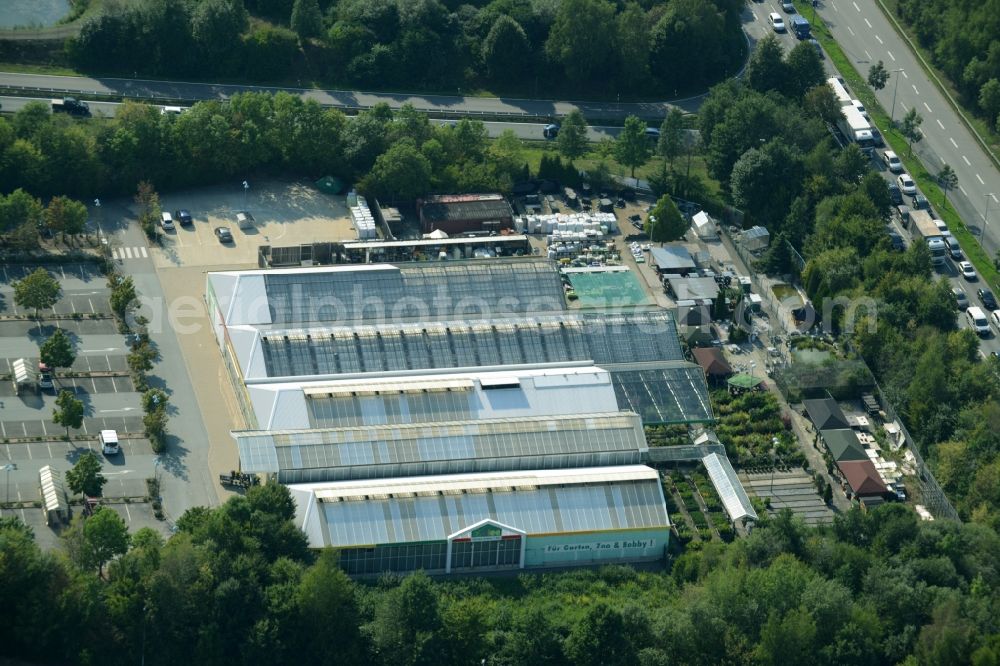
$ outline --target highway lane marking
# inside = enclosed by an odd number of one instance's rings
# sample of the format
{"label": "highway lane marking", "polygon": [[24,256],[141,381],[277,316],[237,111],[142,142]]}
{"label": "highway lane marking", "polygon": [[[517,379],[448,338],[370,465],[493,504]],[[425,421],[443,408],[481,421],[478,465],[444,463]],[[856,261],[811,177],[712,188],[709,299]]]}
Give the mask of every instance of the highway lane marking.
{"label": "highway lane marking", "polygon": [[940,120],[941,119],[936,119],[936,121],[941,129],[944,130],[945,128],[943,124]]}
{"label": "highway lane marking", "polygon": [[962,159],[964,160],[967,165],[967,166],[971,166],[971,164],[965,155],[962,155]]}
{"label": "highway lane marking", "polygon": [[870,30],[871,29],[874,27],[872,25],[866,17],[864,20],[864,21]]}
{"label": "highway lane marking", "polygon": [[887,51],[888,55],[894,62],[896,59],[892,53],[890,52],[892,51]]}
{"label": "highway lane marking", "polygon": [[932,113],[932,111],[928,104],[925,102],[923,102],[924,105],[927,110],[928,113]]}
{"label": "highway lane marking", "polygon": [[875,38],[880,44],[884,44],[883,40],[882,40],[876,33]]}
{"label": "highway lane marking", "polygon": [[872,57],[870,53],[866,50],[865,49],[865,53],[869,61],[872,60]]}
{"label": "highway lane marking", "polygon": [[847,30],[848,29],[852,36],[856,36],[856,34],[850,26],[847,26]]}
{"label": "highway lane marking", "polygon": [[854,7],[859,13],[861,12],[860,8],[857,3],[852,0],[852,3]]}
{"label": "highway lane marking", "polygon": [[964,196],[968,196],[967,192],[964,189],[960,184],[959,188],[960,190]]}
{"label": "highway lane marking", "polygon": [[919,92],[916,87],[915,84],[911,84],[911,85],[914,90],[915,94],[919,95]]}
{"label": "highway lane marking", "polygon": [[905,71],[905,70],[901,70],[902,75],[903,73],[904,78],[907,78],[908,80],[908,76]]}
{"label": "highway lane marking", "polygon": [[958,148],[957,144],[953,138],[949,137],[949,141],[952,143],[955,148]]}
{"label": "highway lane marking", "polygon": [[979,174],[977,172],[976,177],[982,185],[985,185],[985,183]]}

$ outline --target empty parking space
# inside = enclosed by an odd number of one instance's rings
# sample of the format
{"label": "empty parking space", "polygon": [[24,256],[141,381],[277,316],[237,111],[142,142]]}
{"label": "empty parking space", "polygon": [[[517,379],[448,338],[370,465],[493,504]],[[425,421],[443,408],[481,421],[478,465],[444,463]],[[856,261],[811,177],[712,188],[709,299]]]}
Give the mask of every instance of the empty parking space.
{"label": "empty parking space", "polygon": [[[83,452],[90,451],[100,454],[96,433],[88,440],[75,440],[71,442],[58,439],[46,439],[42,441],[7,443],[0,444],[0,458],[17,463],[30,461],[73,460]],[[121,437],[120,444],[122,453],[114,461],[119,465],[128,465],[132,456],[153,456],[151,445],[147,439],[140,437],[131,438]],[[58,434],[62,433],[61,428]]]}
{"label": "empty parking space", "polygon": [[[81,289],[88,286],[95,287],[105,287],[105,278],[100,272],[95,264],[85,263],[73,263],[71,264],[55,264],[42,266],[63,283],[64,289]],[[35,270],[40,266],[28,264],[18,265],[12,264],[0,266],[0,285],[10,286],[12,282],[23,278]]]}

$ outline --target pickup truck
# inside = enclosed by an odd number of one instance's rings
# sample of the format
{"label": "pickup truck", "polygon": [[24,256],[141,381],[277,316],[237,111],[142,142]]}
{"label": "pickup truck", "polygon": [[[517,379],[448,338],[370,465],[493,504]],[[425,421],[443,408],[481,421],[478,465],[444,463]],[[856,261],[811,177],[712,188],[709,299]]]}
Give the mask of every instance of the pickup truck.
{"label": "pickup truck", "polygon": [[68,97],[60,99],[51,99],[51,107],[53,112],[62,112],[77,116],[90,116],[90,110],[89,105],[85,102],[72,98]]}

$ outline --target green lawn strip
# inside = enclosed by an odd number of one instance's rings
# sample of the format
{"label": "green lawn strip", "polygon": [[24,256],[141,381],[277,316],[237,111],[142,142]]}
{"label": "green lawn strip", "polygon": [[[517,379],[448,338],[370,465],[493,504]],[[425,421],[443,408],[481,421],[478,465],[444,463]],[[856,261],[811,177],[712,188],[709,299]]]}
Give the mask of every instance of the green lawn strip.
{"label": "green lawn strip", "polygon": [[965,125],[972,125],[971,129],[985,142],[995,162],[1000,162],[1000,135],[994,132],[988,123],[976,115],[961,102],[961,95],[955,88],[950,78],[933,63],[932,54],[922,46],[910,28],[892,14],[898,4],[898,0],[878,0],[876,4],[894,28],[907,43],[910,48],[918,52],[917,62],[933,83],[953,106],[959,107],[956,111]]}
{"label": "green lawn strip", "polygon": [[972,262],[980,276],[995,289],[1000,282],[1000,276],[991,260],[950,204],[946,207],[943,193],[936,180],[936,175],[929,172],[919,160],[911,155],[905,138],[894,129],[886,130],[882,128],[890,127],[890,119],[870,89],[865,78],[855,68],[822,21],[818,19],[820,25],[814,26],[814,33],[833,63],[850,87],[866,107],[874,124],[879,128],[886,142],[902,160],[907,171],[933,206],[940,219],[944,221],[959,242],[966,257]]}

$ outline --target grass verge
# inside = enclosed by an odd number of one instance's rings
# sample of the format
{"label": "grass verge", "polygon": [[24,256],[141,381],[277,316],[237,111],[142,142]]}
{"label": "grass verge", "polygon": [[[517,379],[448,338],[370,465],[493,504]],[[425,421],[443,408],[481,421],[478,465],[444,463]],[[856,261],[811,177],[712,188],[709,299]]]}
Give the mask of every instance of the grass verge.
{"label": "grass verge", "polygon": [[982,279],[995,289],[1000,285],[1000,276],[993,262],[959,216],[950,205],[946,205],[944,194],[937,182],[936,175],[929,172],[918,158],[912,156],[906,140],[892,125],[889,118],[868,85],[866,79],[854,66],[850,59],[844,53],[823,21],[818,17],[812,31],[845,81],[869,112],[872,123],[879,128],[888,146],[899,155],[907,171],[933,206],[940,219],[944,221],[958,240],[966,257],[971,261]]}

